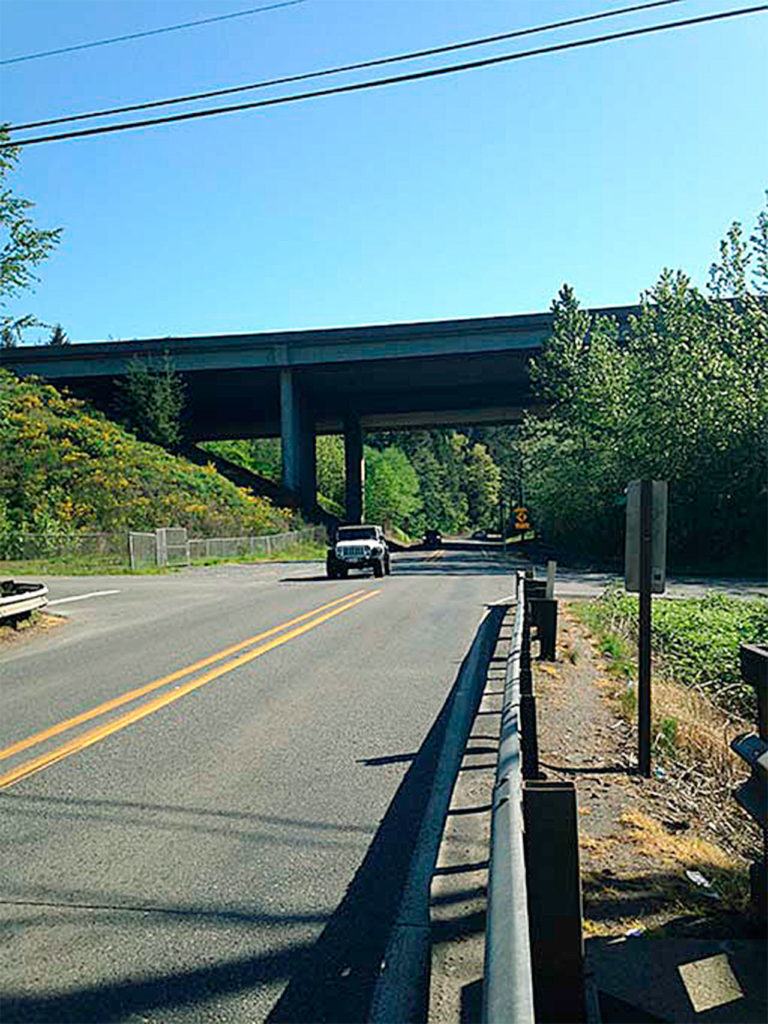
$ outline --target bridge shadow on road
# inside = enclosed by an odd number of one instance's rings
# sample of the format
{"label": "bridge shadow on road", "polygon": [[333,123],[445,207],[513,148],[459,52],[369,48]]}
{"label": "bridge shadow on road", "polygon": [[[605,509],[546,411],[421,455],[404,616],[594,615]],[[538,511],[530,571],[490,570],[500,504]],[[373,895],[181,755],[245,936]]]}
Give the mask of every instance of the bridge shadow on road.
{"label": "bridge shadow on road", "polygon": [[400,576],[499,576],[512,574],[520,564],[502,558],[480,554],[452,553],[447,551],[438,558],[414,558],[400,555],[393,564],[393,574]]}
{"label": "bridge shadow on road", "polygon": [[409,759],[410,765],[345,896],[309,954],[299,960],[288,986],[268,1017],[269,1024],[310,1024],[324,1022],[344,1024],[366,1020],[390,931],[396,915],[422,820],[431,794],[432,782],[455,692],[461,673],[460,668],[451,691],[418,752],[370,759],[364,762],[372,768]]}
{"label": "bridge shadow on road", "polygon": [[[392,562],[392,573],[394,578],[405,576],[413,577],[488,576],[508,576],[528,564],[513,558],[480,552],[453,552],[449,550],[441,549],[428,555],[418,554],[399,553]],[[280,579],[280,583],[330,583],[326,575],[315,574],[305,576],[287,576]],[[373,578],[372,572],[365,570],[348,576],[349,580],[368,578]]]}

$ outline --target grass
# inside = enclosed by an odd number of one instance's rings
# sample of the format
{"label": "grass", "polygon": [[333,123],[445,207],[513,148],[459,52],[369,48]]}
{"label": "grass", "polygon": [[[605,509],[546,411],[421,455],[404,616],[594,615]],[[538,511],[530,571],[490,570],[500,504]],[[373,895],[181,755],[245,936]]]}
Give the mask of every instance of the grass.
{"label": "grass", "polygon": [[0,577],[11,578],[47,575],[101,575],[130,574],[131,570],[125,560],[116,555],[72,555],[70,556],[56,556],[22,560],[10,560],[0,561]]}
{"label": "grass", "polygon": [[[693,831],[670,830],[665,824],[637,807],[628,807],[621,813],[618,831],[602,837],[579,835],[580,848],[589,855],[598,858],[603,867],[584,871],[585,936],[604,936],[630,933],[635,930],[649,936],[661,937],[669,932],[673,933],[692,919],[722,919],[722,915],[733,915],[740,921],[748,914],[750,896],[748,876],[742,859],[727,852],[720,846]],[[696,883],[685,872],[698,872],[710,885]],[[603,868],[610,864],[609,873]]]}
{"label": "grass", "polygon": [[[691,631],[691,618],[696,622],[709,613],[713,604],[710,598],[654,602],[654,629],[659,619],[665,624],[664,641],[654,643],[654,673],[652,687],[652,728],[654,757],[695,763],[726,786],[736,784],[737,763],[729,748],[730,740],[740,732],[749,730],[753,717],[746,688],[736,683],[741,699],[733,701],[733,675],[738,672],[738,637],[733,636],[733,623],[726,621],[726,630],[730,643],[724,650],[719,646],[723,676],[728,680],[719,696],[715,687],[705,687],[689,681],[713,674],[706,660],[713,645],[700,638],[697,656],[704,661],[699,667],[687,660],[681,673],[680,661],[672,653],[680,647]],[[636,600],[627,610],[628,598],[610,593],[593,602],[574,602],[571,607],[574,613],[591,631],[599,649],[607,659],[606,673],[616,681],[614,693],[620,713],[625,720],[634,722],[637,712],[636,668],[637,655],[632,612],[636,612]],[[762,607],[768,602],[718,598],[714,601],[715,614],[710,629],[719,628],[724,603],[725,614],[731,617],[745,610],[743,606],[757,605],[757,609],[746,609],[759,624]],[[680,630],[673,643],[668,642],[675,626]],[[666,610],[663,605],[682,605]]]}
{"label": "grass", "polygon": [[313,542],[307,542],[292,545],[271,555],[257,553],[240,557],[193,560],[192,565],[199,566],[205,566],[229,563],[250,564],[255,563],[301,561],[324,561],[326,554],[326,546]]}
{"label": "grass", "polygon": [[719,898],[719,909],[745,914],[749,903],[749,882],[742,863],[717,845],[693,833],[670,833],[661,822],[636,809],[628,809],[622,816],[622,821],[632,842],[659,867],[676,870],[682,874],[686,870],[698,871],[712,884],[712,888],[693,888],[689,895],[711,907],[709,893],[715,892]]}
{"label": "grass", "polygon": [[[662,671],[677,682],[708,694],[728,715],[753,719],[755,710],[754,691],[740,680],[739,645],[743,643],[768,643],[768,600],[761,598],[746,599],[712,594],[701,598],[673,599],[655,599],[653,603],[653,652]],[[576,614],[598,637],[602,650],[616,663],[616,669],[630,678],[633,674],[635,654],[632,646],[636,641],[637,599],[611,588],[601,599],[575,607]]]}
{"label": "grass", "polygon": [[[181,567],[158,568],[154,567],[132,570],[126,562],[118,556],[103,555],[81,556],[75,555],[12,561],[0,561],[0,578],[16,578],[40,576],[137,575],[165,574],[176,571]],[[272,555],[256,554],[239,557],[202,559],[193,561],[192,565],[201,566],[230,563],[250,563],[325,560],[325,547],[317,543],[298,543]]]}
{"label": "grass", "polygon": [[388,527],[386,532],[396,541],[402,544],[407,545],[412,544],[414,539],[404,531],[395,525],[392,525]]}
{"label": "grass", "polygon": [[17,642],[27,634],[36,634],[57,627],[62,624],[62,619],[44,612],[34,611],[29,617],[18,622],[15,627],[0,619],[0,646],[7,645]]}

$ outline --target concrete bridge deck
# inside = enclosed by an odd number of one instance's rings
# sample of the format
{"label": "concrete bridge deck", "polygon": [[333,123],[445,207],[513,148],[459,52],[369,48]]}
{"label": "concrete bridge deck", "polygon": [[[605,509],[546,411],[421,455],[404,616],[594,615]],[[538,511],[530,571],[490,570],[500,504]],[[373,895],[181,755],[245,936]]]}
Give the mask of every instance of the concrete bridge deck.
{"label": "concrete bridge deck", "polygon": [[[314,507],[316,492],[314,442],[315,433],[344,433],[347,452],[347,518],[358,521],[363,513],[363,435],[368,430],[516,422],[533,403],[527,364],[552,331],[552,313],[533,314],[297,331],[80,343],[62,347],[34,346],[0,351],[0,364],[22,375],[37,374],[109,410],[116,383],[134,358],[160,359],[167,352],[186,383],[188,436],[190,440],[281,436],[283,443],[283,483],[307,511]],[[621,306],[592,311],[611,315],[623,322],[637,307]]]}

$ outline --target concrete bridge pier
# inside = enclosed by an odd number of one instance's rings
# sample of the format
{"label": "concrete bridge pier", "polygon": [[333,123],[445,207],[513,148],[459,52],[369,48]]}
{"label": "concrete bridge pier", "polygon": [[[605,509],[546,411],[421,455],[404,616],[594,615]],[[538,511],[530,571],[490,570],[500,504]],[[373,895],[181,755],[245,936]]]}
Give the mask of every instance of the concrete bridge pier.
{"label": "concrete bridge pier", "polygon": [[359,416],[351,413],[344,416],[345,485],[346,520],[350,523],[363,523],[365,514],[365,467],[363,443],[363,432]]}
{"label": "concrete bridge pier", "polygon": [[281,369],[280,374],[280,405],[282,460],[282,485],[297,498],[301,511],[310,517],[316,506],[316,468],[315,425],[311,411],[302,393],[294,369]]}

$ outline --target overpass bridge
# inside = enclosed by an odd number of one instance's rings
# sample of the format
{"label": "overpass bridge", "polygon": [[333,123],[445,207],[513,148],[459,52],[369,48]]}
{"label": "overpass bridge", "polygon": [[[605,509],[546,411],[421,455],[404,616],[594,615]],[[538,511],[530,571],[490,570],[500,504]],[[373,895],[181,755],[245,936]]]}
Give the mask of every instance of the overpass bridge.
{"label": "overpass bridge", "polygon": [[[363,515],[364,430],[512,423],[533,405],[527,365],[552,330],[552,313],[532,314],[328,329],[83,343],[59,347],[28,346],[0,351],[0,365],[22,375],[36,374],[108,410],[113,403],[115,384],[135,357],[159,359],[167,352],[186,383],[188,438],[198,440],[281,436],[283,457],[283,484],[305,511],[312,511],[316,501],[315,434],[343,433],[345,441],[346,502],[349,521],[359,521]],[[622,322],[638,308],[625,306],[591,311],[615,316]]]}

